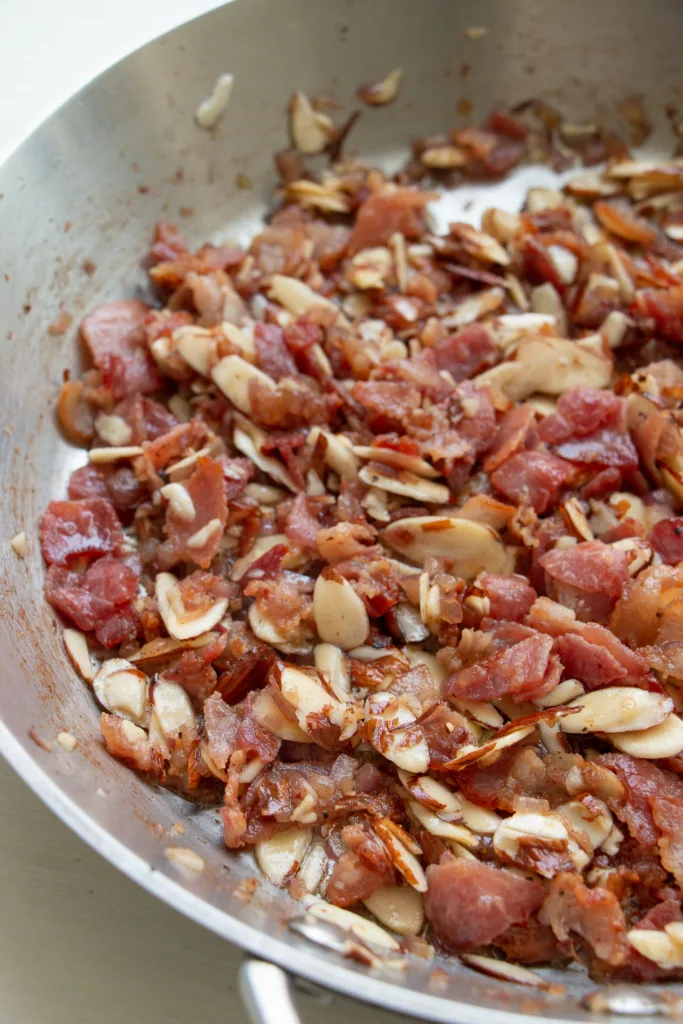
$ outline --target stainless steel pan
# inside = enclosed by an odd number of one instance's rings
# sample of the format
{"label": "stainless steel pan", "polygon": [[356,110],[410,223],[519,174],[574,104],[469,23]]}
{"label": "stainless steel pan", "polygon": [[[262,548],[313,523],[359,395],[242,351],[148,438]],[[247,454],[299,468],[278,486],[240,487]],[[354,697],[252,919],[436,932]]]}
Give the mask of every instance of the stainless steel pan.
{"label": "stainless steel pan", "polygon": [[[543,96],[572,119],[610,121],[616,102],[637,92],[645,96],[651,117],[665,125],[664,104],[683,105],[680,41],[683,36],[683,6],[679,0],[575,0],[570,4],[534,0],[238,0],[149,44],[91,83],[34,132],[0,167],[0,488],[4,539],[25,528],[29,553],[23,563],[2,543],[0,750],[53,810],[91,845],[151,892],[251,953],[329,988],[390,1008],[435,1020],[501,1024],[518,1020],[587,1020],[580,998],[594,987],[575,971],[566,975],[567,995],[554,998],[488,979],[453,964],[435,975],[434,964],[415,962],[404,972],[371,973],[287,930],[286,920],[299,910],[286,894],[264,883],[245,900],[243,881],[255,875],[251,858],[226,854],[216,816],[149,786],[102,751],[94,703],[67,663],[52,617],[41,597],[43,571],[35,526],[48,498],[63,493],[70,472],[84,457],[60,440],[52,412],[64,370],[78,365],[75,328],[60,336],[47,330],[62,310],[75,319],[102,300],[130,295],[146,284],[138,263],[157,219],[178,219],[182,207],[195,211],[183,225],[196,243],[208,237],[246,239],[262,215],[273,180],[271,154],[286,143],[286,101],[295,89],[336,94],[351,110],[356,86],[399,66],[406,72],[402,96],[391,108],[365,112],[353,135],[354,150],[387,164],[398,157],[410,139],[460,123],[456,105],[464,97],[473,102],[475,119],[496,104]],[[282,974],[273,967],[252,962],[244,974],[254,1010],[279,1022],[294,1020]],[[235,74],[233,97],[217,134],[199,130],[191,116],[219,73]],[[206,870],[194,880],[183,880],[164,855],[178,820],[186,827],[182,841],[206,859]],[[547,181],[549,171],[527,171],[496,197],[500,205],[517,203],[530,183]],[[63,728],[77,736],[80,747],[72,754],[43,750],[30,736],[51,740]],[[650,147],[669,153],[672,140],[656,133]],[[487,27],[488,35],[473,41],[464,31],[473,24]],[[470,191],[469,198],[487,205],[493,197]],[[239,189],[237,175],[247,175],[252,187]]]}

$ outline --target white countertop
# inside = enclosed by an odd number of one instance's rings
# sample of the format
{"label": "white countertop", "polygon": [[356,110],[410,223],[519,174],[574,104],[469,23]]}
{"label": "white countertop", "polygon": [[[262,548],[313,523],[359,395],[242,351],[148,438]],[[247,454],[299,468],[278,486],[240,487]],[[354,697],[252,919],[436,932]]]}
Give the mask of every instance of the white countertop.
{"label": "white countertop", "polygon": [[[236,975],[242,953],[170,909],[124,877],[71,833],[0,759],[0,1021],[25,1024],[165,1024],[207,1021],[240,1024],[246,1020],[236,989]],[[12,98],[0,104],[0,150],[11,143],[92,75],[154,36],[216,5],[208,0],[120,0],[108,5],[85,0],[0,0],[0,95]],[[299,1005],[306,1024],[325,1018],[325,1024],[340,1024],[352,1014],[359,1024],[399,1024],[401,1018],[353,1005],[347,1000],[300,996]]]}

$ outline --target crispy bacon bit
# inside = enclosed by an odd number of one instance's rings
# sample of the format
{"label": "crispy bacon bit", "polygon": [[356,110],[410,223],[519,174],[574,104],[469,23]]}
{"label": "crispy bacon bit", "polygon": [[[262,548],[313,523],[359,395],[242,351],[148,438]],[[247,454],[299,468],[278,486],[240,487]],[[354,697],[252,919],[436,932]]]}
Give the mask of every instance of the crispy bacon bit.
{"label": "crispy bacon bit", "polygon": [[579,620],[606,622],[628,579],[628,560],[625,552],[597,540],[581,543],[565,549],[554,548],[538,560],[545,573],[547,594],[560,603],[572,609]]}
{"label": "crispy bacon bit", "polygon": [[440,864],[427,867],[428,890],[425,895],[425,912],[432,928],[439,939],[447,948],[457,951],[472,949],[487,945],[507,930],[511,925],[525,922],[540,906],[544,897],[543,887],[537,882],[528,881],[509,872],[475,861],[443,858]]}
{"label": "crispy bacon bit", "polygon": [[665,563],[675,565],[683,560],[683,517],[678,516],[662,520],[655,524],[648,535],[649,541]]}
{"label": "crispy bacon bit", "polygon": [[489,603],[488,615],[495,620],[517,621],[521,622],[528,613],[537,596],[536,592],[529,584],[525,577],[517,575],[507,577],[489,573],[482,573],[477,580],[477,586],[488,599]]}
{"label": "crispy bacon bit", "polygon": [[151,358],[144,345],[142,327],[149,308],[145,304],[136,300],[126,300],[101,306],[86,316],[81,325],[81,332],[96,365],[102,372],[104,385],[116,397],[156,391],[162,386],[162,381]]}
{"label": "crispy bacon bit", "polygon": [[99,497],[74,501],[54,501],[49,504],[41,520],[41,544],[44,558],[48,564],[69,565],[82,556],[90,558],[120,551],[124,542],[119,521],[110,502]]}
{"label": "crispy bacon bit", "polygon": [[572,469],[570,463],[550,453],[539,450],[512,454],[491,474],[491,480],[497,489],[508,498],[520,504],[530,505],[538,515],[545,513],[557,503],[561,487],[571,477]]}
{"label": "crispy bacon bit", "polygon": [[207,570],[220,545],[228,514],[225,490],[224,469],[217,460],[206,457],[199,459],[195,470],[183,484],[196,514],[190,519],[180,514],[170,502],[166,514],[166,530],[168,539],[164,547],[173,559],[165,564],[169,566],[178,560],[184,560]]}
{"label": "crispy bacon bit", "polygon": [[507,694],[517,695],[536,689],[543,683],[553,645],[552,638],[539,634],[535,634],[475,665],[465,669],[445,681],[443,688],[444,693],[456,698],[485,701],[501,697]]}
{"label": "crispy bacon bit", "polygon": [[578,874],[561,873],[557,875],[552,881],[541,912],[541,919],[547,921],[560,941],[565,941],[573,935],[583,938],[599,959],[612,966],[619,966],[627,960],[629,953],[624,916],[614,892],[599,887],[588,889]]}
{"label": "crispy bacon bit", "polygon": [[422,215],[426,204],[435,197],[432,193],[405,188],[391,193],[372,195],[359,207],[354,228],[348,243],[347,251],[350,256],[364,249],[386,244],[393,234],[399,233],[408,239],[418,238],[424,230]]}

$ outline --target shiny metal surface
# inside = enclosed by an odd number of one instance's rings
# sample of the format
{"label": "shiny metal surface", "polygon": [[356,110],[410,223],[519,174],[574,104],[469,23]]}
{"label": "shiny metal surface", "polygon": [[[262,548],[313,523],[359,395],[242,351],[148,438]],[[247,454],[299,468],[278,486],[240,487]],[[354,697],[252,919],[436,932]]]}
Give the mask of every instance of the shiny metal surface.
{"label": "shiny metal surface", "polygon": [[[75,328],[56,336],[47,329],[61,310],[77,319],[97,302],[146,289],[140,262],[157,219],[179,220],[181,208],[194,213],[181,224],[192,240],[245,239],[264,210],[273,180],[271,154],[286,142],[285,106],[293,90],[334,93],[351,110],[355,87],[400,65],[406,74],[403,92],[392,108],[364,112],[350,147],[366,157],[393,163],[411,138],[461,123],[456,104],[465,97],[474,103],[474,119],[494,105],[541,95],[573,120],[612,119],[615,101],[637,92],[645,95],[650,115],[665,125],[664,104],[683,105],[679,44],[683,27],[683,6],[676,0],[660,0],[655,9],[637,0],[576,0],[571,5],[552,0],[278,0],[237,0],[143,48],[97,79],[42,125],[0,168],[0,461],[2,512],[0,646],[3,674],[0,690],[0,750],[35,791],[90,844],[137,881],[217,934],[324,986],[424,1018],[478,1024],[514,1024],[522,1013],[528,1021],[589,1019],[579,999],[594,986],[576,971],[565,975],[566,994],[551,997],[484,978],[462,967],[413,960],[405,972],[371,973],[286,931],[285,920],[298,909],[286,894],[262,882],[251,897],[243,884],[256,873],[250,857],[226,854],[216,814],[154,789],[105,754],[99,741],[94,702],[68,665],[51,615],[41,597],[43,570],[37,538],[38,515],[50,497],[63,494],[69,472],[84,461],[56,432],[53,409],[64,371],[79,364]],[[210,135],[195,126],[193,112],[220,72],[236,75],[232,100],[218,131]],[[182,878],[163,854],[168,845],[191,846],[207,860],[204,872],[193,880]],[[530,169],[506,185],[496,201],[512,207],[530,184],[547,181],[548,171]],[[79,738],[75,753],[43,750],[28,734],[50,741],[64,728]],[[5,542],[21,528],[27,532],[28,558],[21,562]],[[491,200],[490,190],[477,190],[469,217]],[[486,37],[471,41],[463,31],[474,24],[489,28]],[[465,190],[446,204],[445,215],[469,196]],[[249,176],[250,190],[237,188],[237,174]],[[651,145],[671,149],[660,134]],[[182,821],[184,836],[170,829]]]}

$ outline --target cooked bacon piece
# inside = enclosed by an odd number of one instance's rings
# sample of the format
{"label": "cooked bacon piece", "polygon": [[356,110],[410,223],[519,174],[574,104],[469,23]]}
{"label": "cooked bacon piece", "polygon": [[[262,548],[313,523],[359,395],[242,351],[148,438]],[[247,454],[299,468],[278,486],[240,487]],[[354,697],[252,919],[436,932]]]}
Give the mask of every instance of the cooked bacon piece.
{"label": "cooked bacon piece", "polygon": [[630,948],[627,941],[625,919],[617,898],[612,891],[597,887],[588,890],[580,875],[573,873],[560,873],[552,880],[540,914],[540,920],[549,923],[560,942],[576,934],[585,940],[598,958],[613,966],[619,966],[627,961]]}
{"label": "cooked bacon piece", "polygon": [[538,633],[446,679],[442,688],[443,694],[466,699],[485,701],[498,698],[508,694],[523,694],[540,686],[544,680],[553,646],[552,638]]}
{"label": "cooked bacon piece", "polygon": [[504,933],[495,939],[493,945],[504,952],[507,959],[522,964],[544,964],[568,959],[570,953],[565,944],[560,943],[549,925],[542,924],[534,915],[524,925],[513,925]]}
{"label": "cooked bacon piece", "polygon": [[354,824],[344,827],[342,834],[349,850],[343,853],[335,865],[326,887],[325,896],[328,901],[340,907],[347,907],[367,898],[381,886],[393,883],[395,874],[392,861],[386,848],[380,839],[368,826],[361,824]]}
{"label": "cooked bacon piece", "polygon": [[100,717],[100,726],[106,747],[109,753],[116,757],[126,761],[134,768],[140,771],[159,774],[163,766],[162,760],[159,754],[152,749],[149,739],[146,735],[135,736],[132,740],[126,730],[126,724],[123,719],[114,714],[102,713]]}
{"label": "cooked bacon piece", "polygon": [[126,300],[107,304],[97,308],[85,317],[81,325],[81,333],[90,351],[96,367],[102,371],[104,386],[119,398],[140,393],[144,394],[158,390],[163,382],[144,344],[143,322],[150,308],[138,300]]}
{"label": "cooked bacon piece", "polygon": [[136,634],[138,617],[131,608],[131,602],[136,598],[138,582],[137,574],[120,560],[110,556],[106,556],[94,562],[83,575],[54,564],[49,568],[45,588],[46,598],[56,609],[66,616],[79,628],[86,631],[97,630],[98,639],[107,647],[130,639]]}
{"label": "cooked bacon piece", "polygon": [[438,370],[447,370],[458,383],[481,372],[496,361],[497,350],[488,331],[479,324],[471,324],[432,348]]}
{"label": "cooked bacon piece", "polygon": [[369,427],[376,433],[387,433],[395,430],[402,431],[413,410],[420,407],[421,401],[419,392],[409,384],[396,382],[371,381],[367,382],[356,382],[351,389],[352,396],[369,412]]}
{"label": "cooked bacon piece", "polygon": [[[208,568],[220,545],[228,514],[225,492],[224,471],[220,462],[208,457],[198,459],[197,468],[183,484],[194,506],[195,516],[190,520],[180,515],[173,504],[167,506],[165,524],[167,540],[163,548],[177,561],[181,560],[198,565],[202,569]],[[198,545],[194,539],[198,533],[217,519],[221,529],[215,528]]]}
{"label": "cooked bacon piece", "polygon": [[267,277],[276,274],[295,275],[307,259],[307,253],[310,249],[308,238],[303,224],[295,221],[288,223],[280,221],[272,223],[253,239],[249,251],[254,257],[258,267]]}
{"label": "cooked bacon piece", "polygon": [[51,501],[41,519],[40,534],[43,557],[48,564],[69,565],[82,556],[90,558],[118,552],[122,549],[123,539],[120,523],[110,502],[101,498],[93,498],[73,501]]}
{"label": "cooked bacon piece", "polygon": [[331,423],[342,404],[341,398],[335,393],[331,392],[320,394],[313,385],[299,376],[295,386],[290,386],[293,382],[287,379],[273,388],[265,385],[261,380],[251,380],[249,387],[249,394],[252,411],[252,417],[256,423],[270,430],[277,431],[293,431],[307,425]]}
{"label": "cooked bacon piece", "polygon": [[[683,921],[683,915],[680,901],[673,899],[665,899],[650,909],[641,920],[636,921],[632,926],[640,930],[649,930],[662,931],[668,923]],[[646,958],[632,948],[628,963],[628,973],[636,980],[648,983],[667,980],[678,980],[681,974],[680,970],[659,967],[653,961]]]}
{"label": "cooked bacon piece", "polygon": [[349,561],[367,555],[380,554],[380,549],[372,546],[377,534],[375,528],[365,523],[355,523],[341,522],[330,528],[319,530],[316,539],[317,546],[321,556],[328,564],[335,565],[340,562]]}
{"label": "cooked bacon piece", "polygon": [[660,521],[654,525],[648,536],[649,541],[667,565],[675,565],[683,561],[683,516],[677,516]]}
{"label": "cooked bacon piece", "polygon": [[622,640],[628,642],[633,648],[640,648],[655,642],[662,623],[662,609],[669,603],[666,596],[668,590],[681,587],[683,583],[683,577],[679,571],[669,566],[659,566],[646,568],[627,584],[622,596],[616,605],[610,621],[610,629]]}
{"label": "cooked bacon piece", "polygon": [[226,647],[227,637],[226,633],[219,633],[212,642],[197,649],[191,649],[183,651],[177,663],[163,673],[163,678],[170,681],[177,682],[182,686],[201,710],[204,702],[216,688],[217,682],[217,675],[216,670],[211,663],[221,655]]}
{"label": "cooked bacon piece", "polygon": [[521,622],[528,613],[537,597],[536,591],[531,587],[526,577],[515,574],[507,577],[491,573],[483,573],[477,578],[476,585],[489,600],[489,615],[492,619]]}
{"label": "cooked bacon piece", "polygon": [[132,445],[139,445],[144,441],[154,440],[170,431],[178,425],[177,418],[161,404],[151,399],[136,394],[125,399],[114,408],[114,414],[122,418],[132,430],[132,434],[128,443]]}
{"label": "cooked bacon piece", "polygon": [[587,387],[576,387],[559,396],[555,412],[541,421],[538,428],[538,433],[541,440],[549,444],[559,444],[568,440],[586,437],[603,428],[609,428],[622,431],[626,431],[626,400],[611,392]]}
{"label": "cooked bacon piece", "polygon": [[110,493],[107,478],[103,470],[90,463],[78,468],[71,475],[68,486],[68,497],[73,500],[96,498],[110,499]]}
{"label": "cooked bacon piece", "polygon": [[601,755],[597,762],[613,771],[623,783],[627,791],[627,800],[615,803],[612,807],[613,811],[627,826],[634,839],[644,846],[654,846],[660,834],[653,815],[653,799],[659,794],[663,796],[670,794],[674,796],[682,791],[681,782],[673,775],[664,772],[652,763],[646,760],[619,753]]}
{"label": "cooked bacon piece", "polygon": [[142,443],[144,457],[156,472],[170,464],[180,460],[192,450],[199,450],[205,442],[207,437],[207,430],[204,424],[195,418],[188,423],[181,423],[168,432],[151,441]]}
{"label": "cooked bacon piece", "polygon": [[545,573],[546,591],[550,597],[573,610],[579,620],[606,622],[628,579],[628,560],[625,552],[596,540],[580,543],[572,547],[560,549],[556,547],[540,557],[539,562]]}
{"label": "cooked bacon piece", "polygon": [[679,343],[683,337],[683,286],[678,285],[670,288],[642,289],[637,291],[630,311],[635,317],[637,322],[646,329],[648,321],[654,321],[655,330],[658,335]]}
{"label": "cooked bacon piece", "polygon": [[225,700],[232,704],[236,703],[250,690],[262,686],[275,660],[275,651],[252,635],[242,622],[232,622],[229,628],[228,641],[225,658],[219,659],[219,667],[224,669],[218,681],[218,689]]}
{"label": "cooked bacon piece", "polygon": [[245,595],[254,598],[259,610],[281,635],[290,636],[301,626],[306,626],[310,620],[312,605],[311,597],[301,589],[300,579],[295,576],[289,577],[284,573],[271,579],[255,579],[250,581],[244,591]]}
{"label": "cooked bacon piece", "polygon": [[[683,885],[683,786],[678,778],[674,783],[673,777],[669,777],[669,793],[657,791],[650,800],[654,821],[661,833],[658,842],[662,864],[674,877],[679,886]],[[678,792],[674,795],[676,788]]]}
{"label": "cooked bacon piece", "polygon": [[542,904],[545,889],[540,884],[477,861],[444,858],[441,863],[427,867],[428,890],[425,894],[425,913],[436,936],[447,948],[458,951],[472,949],[489,944],[513,925],[525,922]]}
{"label": "cooked bacon piece", "polygon": [[128,465],[120,465],[116,467],[97,467],[90,463],[72,472],[68,487],[68,498],[75,500],[94,498],[104,498],[109,500],[117,510],[123,511],[134,508],[144,500],[148,493],[146,489],[138,480],[133,470]]}
{"label": "cooked bacon piece", "polygon": [[606,649],[598,644],[590,643],[578,634],[568,633],[556,640],[556,648],[569,677],[578,679],[590,690],[617,684],[627,678],[628,670]]}
{"label": "cooked bacon piece", "polygon": [[258,364],[262,370],[275,380],[279,381],[284,377],[297,375],[297,367],[285,343],[282,329],[277,325],[257,322],[254,327],[254,338],[256,345]]}
{"label": "cooked bacon piece", "polygon": [[606,429],[598,431],[594,434],[577,440],[568,440],[554,447],[555,452],[563,458],[571,462],[588,465],[594,465],[632,469],[638,467],[638,454],[633,442],[628,434]]}
{"label": "cooked bacon piece", "polygon": [[531,506],[537,514],[544,514],[557,503],[561,487],[569,478],[573,471],[570,463],[547,451],[532,451],[518,452],[508,457],[491,475],[490,480],[500,492],[513,501]]}
{"label": "cooked bacon piece", "polygon": [[321,509],[320,502],[301,493],[294,500],[286,518],[284,532],[293,545],[303,551],[317,553],[317,542],[321,524],[317,516]]}
{"label": "cooked bacon piece", "polygon": [[520,449],[524,448],[526,440],[535,422],[535,412],[530,405],[525,404],[520,406],[513,407],[505,413],[500,423],[494,442],[483,463],[484,468],[487,473],[491,473],[504,463],[507,458]]}
{"label": "cooked bacon piece", "polygon": [[366,248],[379,246],[386,244],[392,235],[399,232],[407,239],[417,239],[424,229],[423,211],[428,202],[435,198],[433,193],[404,188],[385,194],[373,194],[359,207],[353,229],[347,245],[347,252],[349,257]]}
{"label": "cooked bacon piece", "polygon": [[[442,765],[453,759],[459,748],[467,744],[476,744],[476,737],[466,719],[458,712],[450,708],[445,702],[441,701],[419,721],[429,750],[431,767]],[[399,686],[400,691],[405,693],[405,688]],[[392,687],[392,692],[397,692],[397,688]]]}

